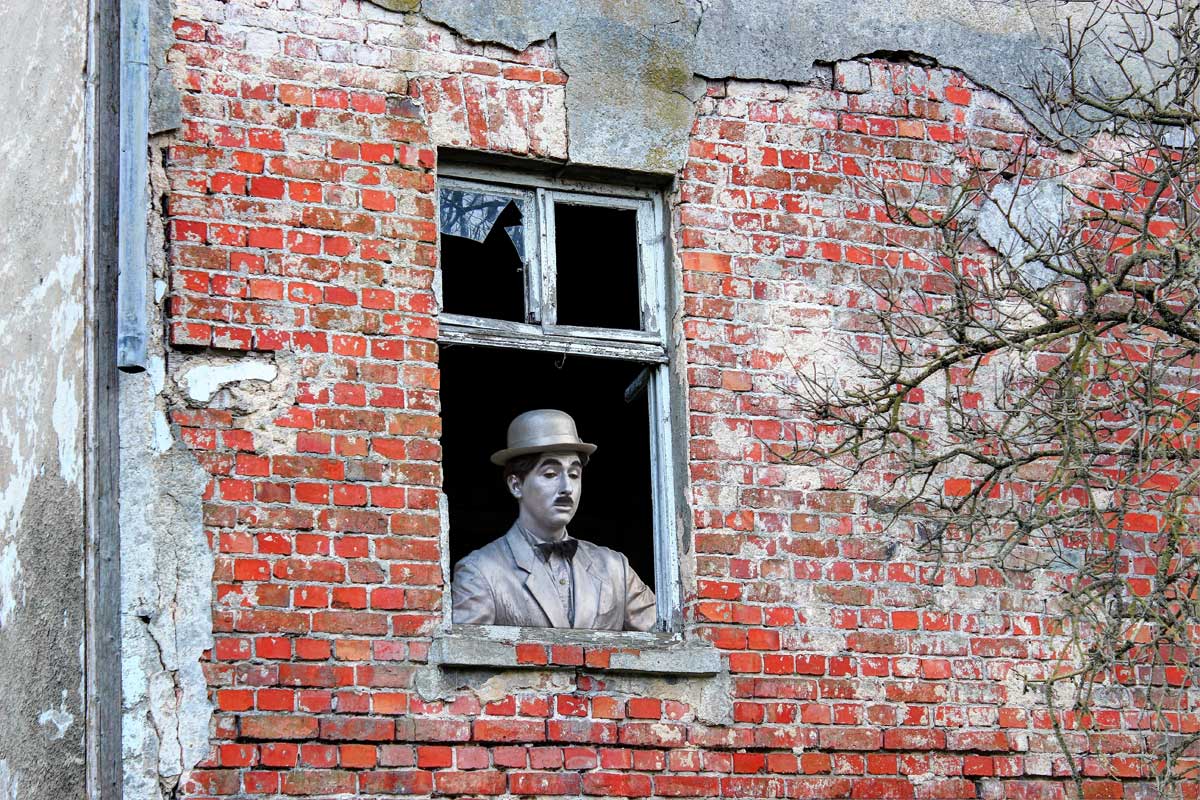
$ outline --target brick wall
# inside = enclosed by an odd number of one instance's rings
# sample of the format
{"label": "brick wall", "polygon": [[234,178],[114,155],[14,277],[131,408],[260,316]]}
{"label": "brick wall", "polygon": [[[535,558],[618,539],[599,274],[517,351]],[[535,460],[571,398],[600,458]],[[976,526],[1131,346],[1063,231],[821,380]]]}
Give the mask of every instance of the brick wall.
{"label": "brick wall", "polygon": [[[175,403],[173,429],[213,476],[205,498],[205,524],[216,554],[215,646],[205,666],[216,707],[212,753],[186,784],[188,796],[552,795],[947,798],[1064,796],[1066,767],[1035,696],[1024,693],[1017,673],[1050,662],[1042,590],[969,563],[938,570],[882,528],[864,493],[829,491],[829,475],[768,460],[763,442],[789,442],[798,428],[778,387],[799,348],[853,323],[871,268],[905,257],[884,240],[881,210],[854,187],[859,175],[919,181],[927,167],[948,171],[941,145],[968,141],[981,148],[1011,149],[1027,128],[1006,104],[952,72],[875,60],[861,89],[713,82],[699,106],[690,155],[672,196],[676,269],[682,273],[692,535],[685,588],[687,635],[714,643],[730,675],[725,721],[661,683],[608,674],[605,647],[518,648],[522,663],[560,665],[535,682],[498,680],[431,700],[416,689],[443,607],[437,354],[435,172],[439,145],[561,161],[566,155],[564,84],[551,45],[519,53],[465,42],[443,28],[353,2],[177,0],[175,64],[181,68],[186,124],[167,152],[171,364],[239,354],[276,359],[292,388],[268,410]],[[1088,737],[1079,739],[1090,797],[1150,797],[1137,733],[1113,707]],[[910,246],[925,246],[917,231],[894,231]],[[1181,724],[1200,726],[1195,697]]]}

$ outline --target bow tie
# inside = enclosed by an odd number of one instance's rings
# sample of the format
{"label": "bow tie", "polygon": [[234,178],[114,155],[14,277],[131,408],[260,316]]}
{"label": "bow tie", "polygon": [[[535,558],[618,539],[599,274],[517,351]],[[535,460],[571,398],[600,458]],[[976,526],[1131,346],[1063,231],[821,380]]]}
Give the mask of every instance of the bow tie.
{"label": "bow tie", "polygon": [[578,540],[574,539],[564,539],[559,541],[540,543],[535,546],[543,559],[548,561],[552,554],[558,554],[571,562],[576,552],[578,545]]}

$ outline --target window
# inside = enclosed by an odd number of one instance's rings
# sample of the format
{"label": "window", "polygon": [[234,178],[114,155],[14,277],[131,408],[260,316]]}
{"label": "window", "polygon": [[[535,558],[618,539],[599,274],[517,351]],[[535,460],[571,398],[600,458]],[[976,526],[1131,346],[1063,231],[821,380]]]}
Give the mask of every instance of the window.
{"label": "window", "polygon": [[599,446],[587,468],[579,510],[569,527],[572,535],[623,552],[639,575],[656,593],[659,630],[671,629],[678,617],[679,599],[675,493],[672,471],[668,330],[664,267],[663,203],[657,190],[576,182],[500,170],[442,165],[439,176],[441,397],[442,401],[444,485],[448,507],[450,564],[505,533],[515,517],[515,505],[489,455],[503,446],[508,422],[521,412],[537,408],[560,408],[575,417],[581,437]]}

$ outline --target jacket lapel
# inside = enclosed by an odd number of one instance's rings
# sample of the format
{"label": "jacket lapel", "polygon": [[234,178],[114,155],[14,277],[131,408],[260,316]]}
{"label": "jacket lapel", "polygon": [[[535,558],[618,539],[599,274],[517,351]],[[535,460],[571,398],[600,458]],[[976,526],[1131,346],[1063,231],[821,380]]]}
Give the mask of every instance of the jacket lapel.
{"label": "jacket lapel", "polygon": [[[505,536],[516,565],[526,573],[524,585],[550,621],[552,626],[558,628],[567,628],[571,627],[554,586],[552,578],[545,563],[533,550],[523,533],[514,525]],[[577,609],[576,617],[578,622],[579,617]]]}
{"label": "jacket lapel", "polygon": [[602,577],[599,573],[599,566],[593,561],[582,542],[575,555],[572,565],[572,574],[575,592],[575,628],[593,628],[599,609]]}

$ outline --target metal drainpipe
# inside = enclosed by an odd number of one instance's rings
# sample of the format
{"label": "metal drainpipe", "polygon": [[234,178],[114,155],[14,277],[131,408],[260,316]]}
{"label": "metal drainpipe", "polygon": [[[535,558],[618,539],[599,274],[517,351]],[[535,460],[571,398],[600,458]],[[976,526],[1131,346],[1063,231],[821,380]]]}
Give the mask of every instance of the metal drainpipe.
{"label": "metal drainpipe", "polygon": [[118,226],[119,230],[118,259],[119,266],[118,297],[117,366],[124,371],[137,372],[146,370],[148,329],[147,264],[146,256],[148,200],[149,54],[149,0],[120,0],[120,145]]}

